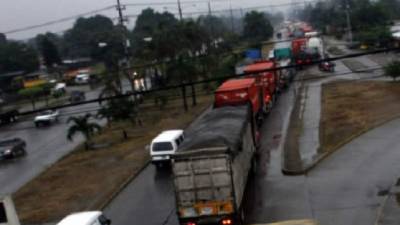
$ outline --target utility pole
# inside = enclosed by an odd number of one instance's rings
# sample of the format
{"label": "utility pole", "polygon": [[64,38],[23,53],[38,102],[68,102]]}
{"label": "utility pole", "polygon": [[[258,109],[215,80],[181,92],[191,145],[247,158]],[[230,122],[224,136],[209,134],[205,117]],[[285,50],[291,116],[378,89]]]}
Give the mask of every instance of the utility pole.
{"label": "utility pole", "polygon": [[348,35],[348,39],[349,37],[351,44],[353,41],[353,36],[351,23],[350,14],[350,6],[348,0],[346,0],[346,11],[345,9],[346,15],[347,25]]}
{"label": "utility pole", "polygon": [[233,14],[232,5],[230,5],[230,13],[231,27],[232,33],[234,33],[234,21]]}
{"label": "utility pole", "polygon": [[[119,17],[119,23],[121,31],[122,33],[123,31],[124,41],[123,45],[124,47],[124,54],[125,56],[123,61],[125,62],[122,67],[123,67],[123,72],[126,76],[131,86],[132,92],[135,92],[135,88],[134,79],[132,79],[131,75],[129,72],[130,67],[129,52],[130,42],[128,38],[124,29],[125,29],[125,25],[126,19],[123,15],[123,10],[125,10],[125,6],[121,5],[121,4],[120,0],[117,0],[117,9]],[[120,86],[122,87],[121,83],[121,81],[119,78]],[[122,89],[121,87],[121,92],[122,90]]]}
{"label": "utility pole", "polygon": [[212,0],[209,0],[208,3],[208,11],[210,17],[212,14],[211,1]]}
{"label": "utility pole", "polygon": [[183,20],[182,9],[180,0],[177,0],[178,5],[179,15],[180,21],[182,21]]}

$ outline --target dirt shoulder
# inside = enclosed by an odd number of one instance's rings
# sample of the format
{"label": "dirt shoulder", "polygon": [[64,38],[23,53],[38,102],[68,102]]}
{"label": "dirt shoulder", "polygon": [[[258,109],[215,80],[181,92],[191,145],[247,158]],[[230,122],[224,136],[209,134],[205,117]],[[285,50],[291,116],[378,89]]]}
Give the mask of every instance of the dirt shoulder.
{"label": "dirt shoulder", "polygon": [[334,151],[343,144],[353,139],[359,135],[383,123],[400,116],[400,87],[399,83],[379,81],[354,81],[350,82],[336,82],[324,84],[322,91],[322,106],[320,128],[320,140],[321,144],[320,153],[324,153]]}
{"label": "dirt shoulder", "polygon": [[[106,143],[104,148],[87,152],[81,147],[77,149],[59,161],[19,190],[13,196],[19,216],[23,224],[39,224],[57,221],[69,213],[77,211],[98,209],[128,178],[137,173],[149,161],[149,154],[145,149],[145,145],[149,144],[152,138],[163,130],[168,129],[184,128],[207,108],[212,103],[212,95],[199,97],[197,106],[190,109],[188,113],[183,112],[181,100],[172,101],[162,110],[150,105],[141,109],[143,113],[143,127],[134,126],[129,122],[115,124],[104,129],[95,139],[95,143]],[[128,139],[124,139],[122,130],[126,130],[128,134]]]}

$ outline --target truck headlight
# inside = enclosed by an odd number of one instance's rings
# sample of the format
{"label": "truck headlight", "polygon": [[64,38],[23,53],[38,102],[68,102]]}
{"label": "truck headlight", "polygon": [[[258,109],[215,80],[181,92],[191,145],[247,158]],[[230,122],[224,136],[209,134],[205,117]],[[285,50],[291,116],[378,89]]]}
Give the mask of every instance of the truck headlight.
{"label": "truck headlight", "polygon": [[185,208],[181,210],[181,213],[182,217],[193,217],[197,216],[197,214],[196,210],[192,207],[188,208]]}

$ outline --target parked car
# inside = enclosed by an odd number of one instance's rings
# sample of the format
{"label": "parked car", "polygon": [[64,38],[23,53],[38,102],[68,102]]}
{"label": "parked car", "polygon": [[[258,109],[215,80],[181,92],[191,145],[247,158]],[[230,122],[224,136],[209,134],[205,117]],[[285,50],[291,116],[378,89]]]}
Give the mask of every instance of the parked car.
{"label": "parked car", "polygon": [[76,76],[74,81],[75,81],[76,84],[88,84],[90,79],[90,75],[88,74],[80,74]]}
{"label": "parked car", "polygon": [[104,214],[100,211],[86,211],[88,212],[84,212],[74,213],[69,215],[60,221],[57,225],[109,225],[111,224],[111,220],[104,216]]}
{"label": "parked car", "polygon": [[167,130],[169,131],[165,131],[160,134],[155,138],[153,140],[150,146],[150,154],[152,159],[152,163],[158,167],[159,168],[166,164],[170,164],[171,157],[176,151],[182,142],[183,142],[184,138],[183,130]]}
{"label": "parked car", "polygon": [[70,94],[70,96],[69,100],[71,103],[83,101],[86,99],[85,94],[85,92],[81,91],[73,91]]}
{"label": "parked car", "polygon": [[41,125],[48,125],[52,123],[58,122],[59,113],[58,110],[47,110],[40,113],[40,114],[35,117],[34,122],[36,127],[38,127]]}
{"label": "parked car", "polygon": [[19,138],[13,138],[15,139],[11,139],[0,141],[0,160],[4,160],[11,159],[23,156],[26,154],[26,149],[25,151],[26,146],[26,142],[23,140]]}

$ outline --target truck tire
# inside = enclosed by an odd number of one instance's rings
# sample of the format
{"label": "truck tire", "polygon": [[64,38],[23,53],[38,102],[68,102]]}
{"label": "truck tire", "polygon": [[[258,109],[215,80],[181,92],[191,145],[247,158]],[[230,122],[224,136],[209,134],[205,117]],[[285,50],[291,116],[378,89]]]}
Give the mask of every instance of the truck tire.
{"label": "truck tire", "polygon": [[35,126],[37,129],[40,125],[40,122],[35,122]]}

